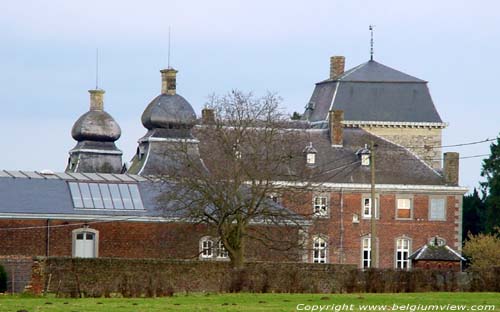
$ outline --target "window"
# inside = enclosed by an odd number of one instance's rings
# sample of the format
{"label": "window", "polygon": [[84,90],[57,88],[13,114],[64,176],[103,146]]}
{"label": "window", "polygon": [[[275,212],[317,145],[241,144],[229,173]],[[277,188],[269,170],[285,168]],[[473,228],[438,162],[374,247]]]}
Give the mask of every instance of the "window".
{"label": "window", "polygon": [[327,241],[323,238],[318,236],[313,239],[313,263],[327,263]]}
{"label": "window", "polygon": [[227,250],[220,239],[215,239],[209,236],[201,237],[200,244],[200,258],[205,259],[209,259],[224,260],[229,259],[229,255]]}
{"label": "window", "polygon": [[278,204],[282,203],[281,202],[279,194],[275,193],[271,193],[268,195],[269,199]]}
{"label": "window", "polygon": [[411,219],[412,215],[411,214],[411,204],[412,202],[410,198],[398,198],[397,201],[396,218],[399,219]]}
{"label": "window", "polygon": [[439,220],[443,221],[446,220],[446,203],[445,198],[430,198],[429,209],[429,220]]}
{"label": "window", "polygon": [[364,237],[362,240],[362,267],[363,269],[372,267],[371,266],[371,238],[369,237]]}
{"label": "window", "polygon": [[438,236],[436,236],[430,239],[429,240],[429,245],[434,246],[445,246],[446,244],[446,240]]}
{"label": "window", "polygon": [[364,166],[370,166],[370,154],[361,154],[361,165]]}
{"label": "window", "polygon": [[307,153],[306,161],[308,165],[314,165],[315,163],[315,158],[316,154],[314,153]]}
{"label": "window", "polygon": [[[371,218],[371,197],[363,197],[362,202],[362,214],[363,218]],[[379,202],[378,198],[376,198],[375,205],[375,209],[376,213],[374,217],[379,218],[379,207],[378,209],[379,203],[377,202]]]}
{"label": "window", "polygon": [[72,234],[73,240],[73,257],[88,258],[94,258],[98,257],[98,231],[93,229],[87,228],[77,229],[73,230]]}
{"label": "window", "polygon": [[326,196],[315,196],[313,200],[313,212],[316,216],[320,216],[323,217],[328,215],[328,201]]}
{"label": "window", "polygon": [[202,239],[201,244],[202,249],[201,252],[201,257],[204,258],[212,258],[213,256],[213,242],[210,237],[209,239],[208,237]]}
{"label": "window", "polygon": [[117,209],[140,210],[144,210],[144,208],[137,184],[122,184],[94,183],[68,182],[73,202],[74,208],[105,209]]}
{"label": "window", "polygon": [[410,240],[406,238],[400,238],[396,240],[396,268],[399,269],[403,269],[405,270],[410,268],[410,261],[409,257],[410,251]]}

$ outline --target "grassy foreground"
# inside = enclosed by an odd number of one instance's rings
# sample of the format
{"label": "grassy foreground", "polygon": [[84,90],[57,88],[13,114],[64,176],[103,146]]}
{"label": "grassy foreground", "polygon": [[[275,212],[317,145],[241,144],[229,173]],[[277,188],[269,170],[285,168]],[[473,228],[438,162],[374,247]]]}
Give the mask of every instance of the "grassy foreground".
{"label": "grassy foreground", "polygon": [[[136,298],[132,299],[120,298],[100,298],[70,299],[47,297],[0,296],[0,311],[11,311],[15,312],[24,310],[29,312],[54,311],[70,311],[79,312],[110,311],[114,312],[131,311],[148,311],[270,311],[362,311],[364,306],[365,311],[384,311],[382,306],[387,306],[385,311],[402,311],[409,312],[424,311],[425,305],[443,305],[439,311],[500,311],[500,293],[421,293],[399,294],[344,294],[340,295],[320,294],[256,294],[244,293],[242,294],[192,294],[186,295],[178,294],[172,297],[164,298]],[[455,310],[447,304],[466,307]]]}

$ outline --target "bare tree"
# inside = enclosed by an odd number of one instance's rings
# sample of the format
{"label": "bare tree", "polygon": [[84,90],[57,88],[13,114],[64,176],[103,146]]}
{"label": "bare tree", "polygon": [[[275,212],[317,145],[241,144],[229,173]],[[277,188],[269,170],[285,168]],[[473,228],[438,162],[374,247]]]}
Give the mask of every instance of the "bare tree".
{"label": "bare tree", "polygon": [[[295,254],[295,259],[299,257],[301,246],[304,242],[301,232],[309,224],[307,219],[281,206],[276,199],[282,196],[284,188],[280,188],[275,181],[303,181],[304,175],[310,174],[305,166],[296,166],[298,162],[305,162],[303,149],[307,140],[297,129],[291,129],[289,119],[280,109],[281,98],[271,93],[259,98],[238,91],[234,91],[224,96],[212,96],[208,107],[212,109],[215,117],[193,128],[193,134],[200,143],[196,144],[191,140],[180,140],[165,154],[171,164],[159,177],[169,186],[160,199],[164,205],[173,203],[182,216],[198,223],[206,224],[216,233],[225,248],[234,267],[244,266],[247,242],[252,239],[268,247]],[[286,187],[288,201],[299,190]],[[300,190],[308,186],[301,182]],[[199,145],[199,155],[196,149]]]}

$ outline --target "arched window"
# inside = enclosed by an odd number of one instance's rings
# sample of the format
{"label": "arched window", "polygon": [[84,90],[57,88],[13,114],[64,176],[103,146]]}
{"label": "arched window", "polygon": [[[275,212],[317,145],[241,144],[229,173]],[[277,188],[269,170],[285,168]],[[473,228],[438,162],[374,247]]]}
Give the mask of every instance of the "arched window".
{"label": "arched window", "polygon": [[410,260],[409,258],[411,246],[411,240],[408,238],[403,238],[405,237],[396,239],[396,256],[395,254],[396,262],[396,268],[406,270],[410,268]]}
{"label": "arched window", "polygon": [[72,251],[73,257],[88,258],[94,258],[98,257],[98,246],[99,232],[96,230],[88,228],[82,228],[73,230],[72,235],[73,246]]}
{"label": "arched window", "polygon": [[313,238],[313,263],[327,263],[327,241],[324,237],[318,236],[317,236]]}

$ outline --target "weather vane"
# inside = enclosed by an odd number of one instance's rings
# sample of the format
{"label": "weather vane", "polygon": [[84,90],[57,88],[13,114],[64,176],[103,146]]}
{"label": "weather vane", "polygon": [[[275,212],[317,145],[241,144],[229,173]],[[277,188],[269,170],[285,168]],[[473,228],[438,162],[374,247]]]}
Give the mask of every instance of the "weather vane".
{"label": "weather vane", "polygon": [[370,60],[373,61],[374,50],[373,48],[374,44],[373,33],[375,26],[376,25],[369,25],[369,29],[371,33],[370,48]]}

